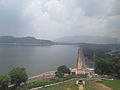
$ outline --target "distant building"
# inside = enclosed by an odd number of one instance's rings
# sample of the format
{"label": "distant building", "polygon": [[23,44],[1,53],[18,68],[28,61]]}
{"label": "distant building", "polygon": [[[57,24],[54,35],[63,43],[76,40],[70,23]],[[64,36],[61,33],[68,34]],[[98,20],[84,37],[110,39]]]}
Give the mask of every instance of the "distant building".
{"label": "distant building", "polygon": [[72,69],[71,72],[71,73],[76,75],[85,74],[92,74],[93,72],[93,70],[88,69],[86,65],[85,58],[81,49],[78,49],[78,53],[77,60],[76,68]]}

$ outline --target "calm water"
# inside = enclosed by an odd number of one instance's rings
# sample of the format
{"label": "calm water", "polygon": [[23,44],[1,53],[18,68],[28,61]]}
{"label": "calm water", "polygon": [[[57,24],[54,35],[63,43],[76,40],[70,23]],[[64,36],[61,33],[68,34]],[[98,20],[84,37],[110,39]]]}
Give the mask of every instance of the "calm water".
{"label": "calm water", "polygon": [[8,74],[9,71],[14,68],[19,66],[21,67],[25,67],[30,77],[31,76],[36,75],[41,73],[46,72],[50,70],[56,70],[56,68],[60,65],[66,65],[72,68],[75,67],[77,55],[77,51],[78,47],[76,46],[71,46],[65,45],[67,46],[62,45],[46,46],[12,46],[4,45],[0,45],[0,74]]}

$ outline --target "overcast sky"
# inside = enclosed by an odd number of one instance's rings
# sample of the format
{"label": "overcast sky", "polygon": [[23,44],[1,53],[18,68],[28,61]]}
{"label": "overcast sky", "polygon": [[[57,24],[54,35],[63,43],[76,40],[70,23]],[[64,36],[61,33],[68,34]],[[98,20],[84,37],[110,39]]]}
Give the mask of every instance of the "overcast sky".
{"label": "overcast sky", "polygon": [[32,36],[37,38],[54,40],[55,39],[61,37],[67,36],[92,35],[105,36],[120,37],[120,0],[0,0],[0,36],[6,35],[19,36],[19,37],[24,36]]}

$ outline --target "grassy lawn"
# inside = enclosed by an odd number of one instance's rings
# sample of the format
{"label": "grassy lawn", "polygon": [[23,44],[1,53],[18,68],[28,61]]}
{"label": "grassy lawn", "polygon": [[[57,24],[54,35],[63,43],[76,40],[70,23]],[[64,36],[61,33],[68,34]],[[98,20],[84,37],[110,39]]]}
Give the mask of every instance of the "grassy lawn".
{"label": "grassy lawn", "polygon": [[64,82],[60,84],[52,86],[46,87],[38,90],[78,90],[78,85],[75,84],[75,81],[67,81],[69,82]]}
{"label": "grassy lawn", "polygon": [[94,85],[92,80],[91,80],[87,80],[86,83],[85,87],[84,85],[84,90],[99,90],[99,89],[95,84]]}
{"label": "grassy lawn", "polygon": [[115,90],[120,90],[120,80],[105,80],[107,81],[103,81],[103,84]]}

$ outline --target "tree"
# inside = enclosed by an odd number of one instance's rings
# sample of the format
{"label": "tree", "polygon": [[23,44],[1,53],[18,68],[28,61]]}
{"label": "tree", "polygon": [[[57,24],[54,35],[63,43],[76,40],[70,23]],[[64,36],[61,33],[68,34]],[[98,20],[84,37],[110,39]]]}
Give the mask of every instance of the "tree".
{"label": "tree", "polygon": [[96,60],[95,65],[95,72],[99,74],[103,74],[110,75],[116,78],[120,79],[120,56],[117,56],[109,58],[104,58]]}
{"label": "tree", "polygon": [[10,78],[6,75],[0,75],[0,90],[7,90],[8,89],[8,85],[10,81]]}
{"label": "tree", "polygon": [[18,67],[14,69],[9,72],[9,74],[11,78],[11,83],[14,84],[16,85],[14,86],[21,86],[19,85],[23,82],[26,82],[28,78],[28,76],[25,70],[25,68],[22,68]]}
{"label": "tree", "polygon": [[59,66],[57,69],[57,72],[55,74],[56,76],[61,78],[64,77],[65,72],[66,74],[70,74],[70,71],[68,67],[64,65],[61,65],[63,66]]}

